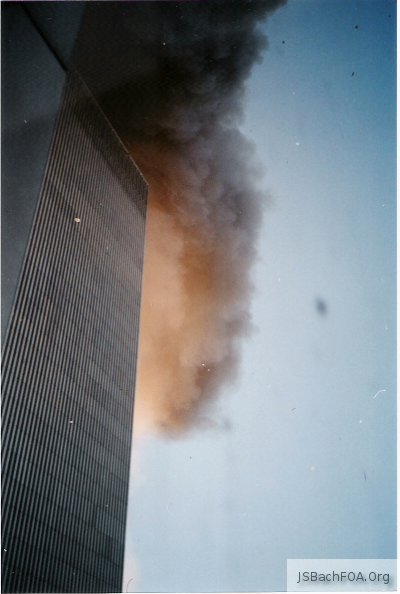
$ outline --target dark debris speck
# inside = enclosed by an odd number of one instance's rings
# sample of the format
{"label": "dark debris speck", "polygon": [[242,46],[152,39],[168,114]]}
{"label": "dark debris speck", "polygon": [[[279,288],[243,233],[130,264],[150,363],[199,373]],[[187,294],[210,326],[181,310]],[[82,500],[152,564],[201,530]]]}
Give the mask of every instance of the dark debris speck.
{"label": "dark debris speck", "polygon": [[315,301],[315,306],[318,313],[318,314],[322,315],[326,315],[328,310],[327,305],[327,304],[323,299],[318,297]]}

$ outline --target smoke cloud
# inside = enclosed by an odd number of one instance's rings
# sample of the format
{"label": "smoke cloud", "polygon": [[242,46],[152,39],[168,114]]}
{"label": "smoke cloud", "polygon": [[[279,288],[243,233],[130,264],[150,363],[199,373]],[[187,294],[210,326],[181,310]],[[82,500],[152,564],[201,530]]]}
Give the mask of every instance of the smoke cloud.
{"label": "smoke cloud", "polygon": [[[179,433],[202,421],[207,405],[217,394],[222,385],[234,378],[238,367],[240,339],[250,331],[249,302],[251,294],[250,270],[255,257],[255,242],[262,215],[264,197],[256,187],[260,173],[254,163],[252,146],[239,130],[244,96],[244,86],[254,64],[260,60],[267,41],[257,26],[269,13],[283,3],[278,0],[260,1],[233,1],[124,3],[120,25],[128,32],[133,45],[128,48],[122,40],[118,52],[120,59],[108,64],[108,87],[103,89],[99,78],[93,81],[106,113],[112,113],[111,119],[149,184],[149,194],[135,414],[135,430],[155,430],[168,434]],[[121,55],[128,56],[134,65],[129,73],[123,71]],[[100,21],[93,29],[98,39],[102,37]],[[93,19],[99,14],[99,5],[112,3],[95,3],[97,7]],[[84,38],[90,43],[90,30]]]}
{"label": "smoke cloud", "polygon": [[[249,330],[248,301],[251,289],[248,279],[249,269],[254,256],[254,235],[259,221],[261,198],[251,186],[252,171],[243,165],[249,146],[237,131],[219,129],[186,144],[186,154],[160,147],[146,148],[134,152],[136,160],[150,183],[141,322],[135,415],[140,424],[154,425],[165,430],[179,430],[193,423],[205,403],[224,381],[232,378],[237,365],[237,339]],[[165,169],[159,170],[159,162],[165,164]],[[152,163],[158,163],[155,172]]]}
{"label": "smoke cloud", "polygon": [[183,431],[199,421],[208,402],[217,395],[220,387],[235,377],[239,359],[239,339],[250,331],[249,302],[251,294],[250,271],[255,255],[255,242],[262,215],[263,197],[257,189],[258,171],[254,164],[252,147],[238,128],[242,112],[244,85],[254,63],[259,60],[267,42],[256,26],[276,2],[211,2],[169,12],[163,23],[150,88],[156,88],[163,81],[161,92],[143,115],[142,124],[134,130],[128,147],[150,186],[142,303],[139,355],[135,409],[135,428],[139,430],[156,429],[168,434]]}

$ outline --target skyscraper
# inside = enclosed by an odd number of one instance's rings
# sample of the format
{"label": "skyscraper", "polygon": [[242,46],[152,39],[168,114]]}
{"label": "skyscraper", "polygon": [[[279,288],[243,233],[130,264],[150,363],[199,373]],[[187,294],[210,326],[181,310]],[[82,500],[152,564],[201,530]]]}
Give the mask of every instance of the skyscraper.
{"label": "skyscraper", "polygon": [[31,8],[16,4],[4,6],[3,14],[3,335],[3,443],[2,448],[3,592],[117,592],[121,590],[128,486],[146,210],[147,184],[79,73],[69,62],[81,20],[83,3],[69,3],[58,22],[56,3],[32,3]]}

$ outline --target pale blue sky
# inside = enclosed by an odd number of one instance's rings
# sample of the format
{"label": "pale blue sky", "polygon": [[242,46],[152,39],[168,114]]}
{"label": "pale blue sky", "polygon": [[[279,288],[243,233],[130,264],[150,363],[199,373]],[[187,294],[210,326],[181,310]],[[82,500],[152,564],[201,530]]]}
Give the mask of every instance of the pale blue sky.
{"label": "pale blue sky", "polygon": [[[140,574],[135,591],[228,591],[285,590],[286,558],[305,557],[382,558],[395,556],[395,403],[395,197],[396,193],[395,166],[395,3],[384,0],[291,0],[265,24],[270,47],[249,81],[243,129],[256,144],[258,157],[267,171],[261,183],[271,196],[259,241],[259,259],[253,272],[256,289],[251,311],[258,331],[244,343],[240,377],[236,385],[225,390],[216,404],[214,416],[219,429],[195,432],[177,442],[151,438],[139,448],[140,470],[133,482],[127,536],[127,558],[124,587],[133,591],[133,558]],[[326,315],[317,313],[316,299],[326,304]]]}

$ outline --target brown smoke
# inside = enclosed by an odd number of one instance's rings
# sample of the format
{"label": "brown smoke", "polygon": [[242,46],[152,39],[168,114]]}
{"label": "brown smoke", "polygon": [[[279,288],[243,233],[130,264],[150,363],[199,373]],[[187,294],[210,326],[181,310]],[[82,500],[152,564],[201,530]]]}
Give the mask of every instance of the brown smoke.
{"label": "brown smoke", "polygon": [[[150,185],[135,414],[136,427],[157,429],[174,433],[195,423],[209,399],[217,393],[220,386],[234,377],[238,363],[238,340],[250,329],[249,304],[251,289],[249,274],[255,254],[255,238],[261,218],[262,197],[256,189],[257,172],[252,163],[252,148],[237,128],[240,115],[243,83],[264,45],[264,40],[256,28],[257,21],[267,8],[266,3],[242,3],[234,9],[225,3],[206,8],[197,5],[197,10],[202,13],[203,23],[192,21],[192,27],[185,26],[187,39],[177,38],[173,25],[164,36],[167,59],[177,62],[181,73],[181,83],[174,102],[158,112],[158,117],[147,123],[141,141],[131,143],[132,154]],[[192,46],[194,31],[198,31],[197,43]]]}
{"label": "brown smoke", "polygon": [[[239,130],[245,82],[255,62],[259,60],[267,42],[257,26],[268,13],[281,4],[280,0],[251,0],[180,2],[97,3],[92,14],[91,27],[83,37],[89,43],[92,29],[96,39],[105,38],[99,13],[105,22],[115,22],[116,9],[123,13],[119,24],[128,34],[119,36],[123,40],[132,39],[131,46],[115,37],[117,59],[103,66],[102,76],[92,81],[105,111],[124,140],[150,185],[146,239],[139,356],[135,410],[135,426],[153,428],[170,434],[189,428],[200,419],[206,405],[224,383],[234,378],[238,365],[239,341],[250,329],[249,302],[252,290],[248,275],[255,255],[255,240],[261,218],[263,198],[257,188],[259,173],[253,163],[251,146]],[[99,43],[93,62],[101,62],[101,47]],[[109,85],[103,89],[101,81],[106,79]]]}
{"label": "brown smoke", "polygon": [[[222,383],[233,376],[237,363],[237,339],[249,329],[248,302],[250,291],[248,273],[254,254],[254,234],[261,201],[254,191],[249,195],[251,172],[243,163],[243,154],[247,154],[248,145],[237,131],[215,131],[211,137],[199,137],[187,145],[184,153],[158,146],[143,146],[134,153],[137,162],[150,183],[143,291],[142,296],[141,327],[135,411],[135,422],[140,426],[154,425],[165,430],[180,430],[193,422],[204,404]],[[248,205],[242,205],[242,196],[253,202],[251,214]],[[234,146],[228,167],[224,160]]]}

